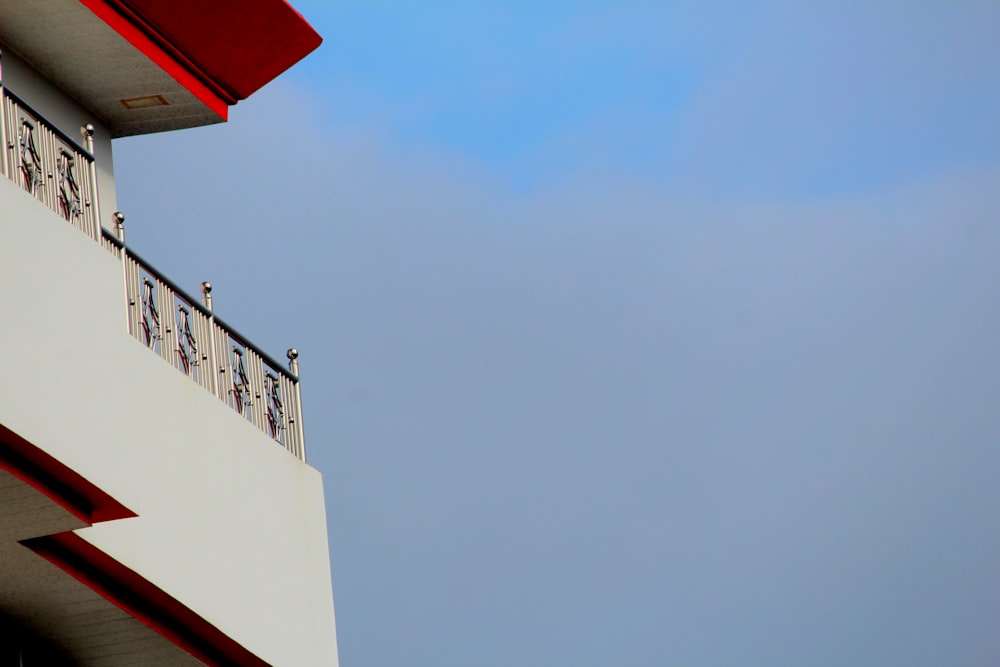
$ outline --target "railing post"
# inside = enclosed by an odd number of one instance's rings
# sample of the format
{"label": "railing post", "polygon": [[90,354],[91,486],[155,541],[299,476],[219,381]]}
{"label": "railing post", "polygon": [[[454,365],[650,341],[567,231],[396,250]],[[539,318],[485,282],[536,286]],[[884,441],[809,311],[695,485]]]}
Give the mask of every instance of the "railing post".
{"label": "railing post", "polygon": [[217,362],[217,358],[215,334],[215,323],[213,305],[211,292],[213,287],[209,281],[203,281],[200,286],[203,296],[203,304],[209,312],[209,359],[211,391],[219,398],[218,381],[218,377],[220,370]]}
{"label": "railing post", "polygon": [[296,378],[294,385],[295,389],[295,411],[293,415],[296,421],[296,433],[298,444],[298,450],[297,454],[302,461],[306,461],[306,455],[304,439],[304,433],[302,421],[302,411],[299,372],[299,365],[297,359],[299,354],[297,348],[291,348],[287,351],[286,355],[289,360],[289,369]]}
{"label": "railing post", "polygon": [[[131,312],[132,298],[129,292],[128,267],[127,260],[127,250],[125,244],[125,231],[124,227],[125,217],[124,213],[117,211],[111,216],[115,226],[115,232],[118,239],[121,243],[121,252],[123,283],[126,308],[126,329],[132,336],[133,334],[131,323]],[[98,230],[101,226],[99,220],[98,222]]]}
{"label": "railing post", "polygon": [[4,175],[10,178],[11,174],[8,163],[7,127],[6,116],[6,94],[3,82],[2,65],[2,50],[0,50],[0,149],[2,149],[2,154],[0,154],[0,169]]}
{"label": "railing post", "polygon": [[125,240],[125,234],[124,230],[125,214],[119,211],[117,211],[111,216],[115,224],[115,232],[118,239],[124,246]]}
{"label": "railing post", "polygon": [[92,212],[94,228],[93,231],[93,237],[99,244],[101,241],[101,221],[99,201],[97,177],[96,156],[94,148],[94,136],[95,128],[93,124],[89,123],[81,128],[82,133],[85,137],[86,147],[91,156],[89,163],[90,195],[92,202]]}

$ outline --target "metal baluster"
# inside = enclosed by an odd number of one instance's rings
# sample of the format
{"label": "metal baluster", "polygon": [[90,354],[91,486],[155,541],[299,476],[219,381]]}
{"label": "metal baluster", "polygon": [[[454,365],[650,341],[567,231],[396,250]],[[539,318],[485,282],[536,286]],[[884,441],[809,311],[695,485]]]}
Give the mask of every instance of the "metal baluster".
{"label": "metal baluster", "polygon": [[228,341],[231,378],[230,389],[232,393],[234,408],[245,418],[252,422],[251,402],[252,398],[247,370],[247,349],[234,341],[232,337],[228,337]]}
{"label": "metal baluster", "polygon": [[156,295],[160,317],[160,347],[159,351],[162,358],[176,368],[176,362],[173,354],[175,339],[175,327],[172,320],[173,316],[173,290],[157,277],[156,282]]}
{"label": "metal baluster", "polygon": [[158,286],[160,303],[162,344],[161,355],[171,366],[177,367],[174,351],[176,346],[176,326],[173,315],[174,291],[163,282],[158,280]]}
{"label": "metal baluster", "polygon": [[47,125],[39,122],[41,130],[42,142],[43,178],[41,186],[41,194],[46,205],[52,210],[58,213],[58,203],[52,198],[56,191],[53,165],[57,162],[53,135]]}
{"label": "metal baluster", "polygon": [[261,386],[263,381],[263,365],[260,356],[247,346],[246,350],[248,381],[248,387],[250,402],[250,413],[249,417],[252,423],[260,430],[264,431],[261,409],[262,405],[263,391]]}
{"label": "metal baluster", "polygon": [[6,106],[6,143],[4,147],[8,170],[7,174],[9,179],[16,183],[17,181],[16,169],[13,151],[16,139],[16,129],[15,125],[16,119],[16,112],[13,100],[8,96],[4,101]]}
{"label": "metal baluster", "polygon": [[132,327],[132,334],[136,339],[145,344],[143,340],[141,292],[142,288],[139,263],[130,256],[128,260],[129,296],[130,294],[129,302],[131,307]]}
{"label": "metal baluster", "polygon": [[2,150],[2,154],[0,154],[0,171],[10,179],[10,174],[8,162],[7,131],[6,119],[7,115],[6,110],[6,106],[7,96],[3,85],[2,62],[3,53],[0,49],[0,150]]}
{"label": "metal baluster", "polygon": [[[25,159],[26,154],[33,158],[34,154],[29,147],[34,147],[33,126],[22,113],[18,113],[17,134],[17,140],[15,148],[17,160],[18,179],[22,187],[35,197],[35,180],[34,173]],[[19,108],[15,104],[15,109]]]}
{"label": "metal baluster", "polygon": [[202,347],[200,360],[202,365],[201,374],[202,380],[202,384],[208,391],[214,395],[216,394],[217,367],[215,366],[214,345],[214,338],[212,334],[211,322],[208,315],[203,315],[199,309],[199,319],[200,325],[199,338]]}
{"label": "metal baluster", "polygon": [[214,326],[216,330],[216,340],[218,345],[217,354],[220,361],[219,374],[219,396],[221,400],[234,409],[232,388],[233,386],[233,377],[234,369],[228,333],[216,322]]}
{"label": "metal baluster", "polygon": [[200,383],[197,371],[199,365],[196,356],[198,352],[196,338],[196,327],[193,323],[192,311],[191,306],[180,295],[174,294],[172,316],[176,332],[175,336],[176,346],[174,351],[177,368],[183,373],[196,382]]}
{"label": "metal baluster", "polygon": [[297,425],[297,421],[295,417],[296,411],[296,404],[293,384],[288,374],[282,371],[278,372],[278,381],[282,400],[284,408],[284,420],[285,434],[284,443],[287,450],[295,455],[299,457],[298,448],[298,440],[296,432]]}
{"label": "metal baluster", "polygon": [[255,395],[260,394],[256,401],[256,414],[258,426],[262,432],[268,433],[267,402],[267,382],[265,376],[266,368],[262,359],[259,354],[255,356],[257,360],[255,374],[254,382],[256,386],[255,391]]}
{"label": "metal baluster", "polygon": [[253,424],[252,411],[252,392],[248,373],[249,367],[249,357],[247,348],[238,346],[230,337],[229,345],[232,352],[232,374],[234,397],[236,393],[237,382],[239,385],[241,415]]}
{"label": "metal baluster", "polygon": [[247,408],[249,408],[246,415],[248,420],[254,425],[259,427],[258,412],[256,379],[258,366],[257,361],[257,355],[248,347],[244,347],[244,353],[247,373],[246,382]]}
{"label": "metal baluster", "polygon": [[[269,393],[269,382],[266,376],[271,372],[262,359],[259,368],[260,373],[257,379],[260,395],[258,402],[258,417],[261,430],[266,433],[270,433],[269,404],[270,404]],[[280,442],[280,429],[274,438]]]}
{"label": "metal baluster", "polygon": [[38,119],[35,120],[40,129],[42,165],[40,188],[41,200],[52,210],[58,213],[58,203],[52,199],[56,189],[55,185],[53,167],[56,161],[55,156],[54,137],[49,127]]}
{"label": "metal baluster", "polygon": [[[240,359],[241,359],[244,376],[242,379],[243,393],[243,417],[256,426],[254,411],[255,406],[254,397],[254,390],[252,380],[254,374],[252,353],[249,348],[242,346]],[[234,374],[238,371],[234,365]]]}
{"label": "metal baluster", "polygon": [[285,435],[284,414],[284,404],[281,398],[280,375],[282,374],[269,367],[264,367],[264,398],[265,432],[282,445],[287,445],[287,439]]}
{"label": "metal baluster", "polygon": [[208,322],[208,317],[199,309],[192,307],[192,314],[194,330],[197,344],[199,347],[196,361],[199,366],[198,376],[200,385],[214,394],[213,384],[214,372],[214,358],[211,346],[212,337]]}

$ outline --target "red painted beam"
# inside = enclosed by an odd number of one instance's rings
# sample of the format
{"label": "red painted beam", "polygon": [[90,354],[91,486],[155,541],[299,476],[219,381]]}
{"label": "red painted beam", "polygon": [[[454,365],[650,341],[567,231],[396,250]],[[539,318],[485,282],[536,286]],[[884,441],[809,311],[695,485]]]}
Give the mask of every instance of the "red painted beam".
{"label": "red painted beam", "polygon": [[267,663],[167,593],[74,533],[68,532],[55,535],[29,539],[21,543],[93,590],[167,639],[212,667],[271,667]]}
{"label": "red painted beam", "polygon": [[0,423],[0,468],[4,469],[41,492],[75,516],[88,524],[136,516],[136,514],[78,473]]}

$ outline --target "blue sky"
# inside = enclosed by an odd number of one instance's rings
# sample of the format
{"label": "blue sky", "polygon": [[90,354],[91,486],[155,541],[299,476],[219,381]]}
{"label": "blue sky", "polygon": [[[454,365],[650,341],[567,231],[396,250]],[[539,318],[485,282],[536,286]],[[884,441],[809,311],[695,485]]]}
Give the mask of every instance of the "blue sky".
{"label": "blue sky", "polygon": [[1000,148],[999,5],[985,2],[886,2],[870,3],[354,3],[296,2],[326,40],[319,51],[233,111],[228,125],[116,142],[119,206],[128,214],[130,243],[182,286],[212,280],[217,312],[268,351],[300,348],[309,461],[324,473],[341,658],[347,666],[588,665],[994,665],[1000,649],[994,621],[1000,616],[1000,408]]}

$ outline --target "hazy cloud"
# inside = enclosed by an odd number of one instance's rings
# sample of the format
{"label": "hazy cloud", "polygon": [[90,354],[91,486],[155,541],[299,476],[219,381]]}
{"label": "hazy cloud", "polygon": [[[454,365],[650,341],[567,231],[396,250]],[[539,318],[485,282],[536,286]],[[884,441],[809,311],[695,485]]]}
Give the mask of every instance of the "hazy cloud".
{"label": "hazy cloud", "polygon": [[[476,156],[396,142],[376,125],[330,122],[321,100],[288,84],[277,84],[236,109],[230,126],[118,143],[119,191],[136,249],[185,286],[212,279],[219,313],[270,351],[300,347],[310,460],[325,473],[341,652],[345,664],[988,665],[1000,652],[991,621],[1000,611],[998,512],[1000,508],[1000,360],[995,343],[1000,332],[1000,169],[962,154],[932,166],[814,197],[786,185],[791,171],[818,169],[853,130],[851,114],[867,114],[848,76],[870,59],[830,64],[810,50],[807,35],[789,35],[793,45],[770,43],[696,95],[683,118],[685,179],[604,169],[605,145],[595,144],[594,164],[525,194]],[[908,107],[927,101],[900,68],[932,64],[904,49],[862,77],[878,92],[868,122],[881,127],[893,113],[888,97]],[[953,69],[973,56],[953,56],[925,77],[938,91],[968,92]],[[787,82],[749,81],[802,53]],[[945,21],[946,44],[985,48]],[[827,38],[836,46],[851,20],[830,18]],[[807,86],[810,64],[827,67],[823,85]],[[922,137],[914,124],[885,149]]]}

